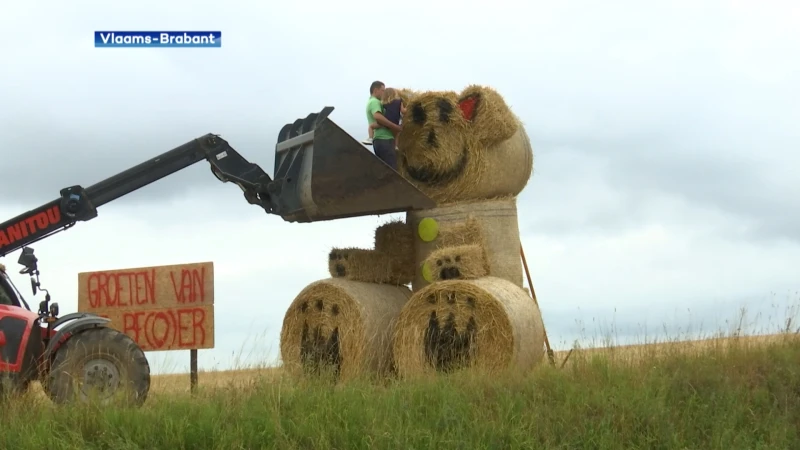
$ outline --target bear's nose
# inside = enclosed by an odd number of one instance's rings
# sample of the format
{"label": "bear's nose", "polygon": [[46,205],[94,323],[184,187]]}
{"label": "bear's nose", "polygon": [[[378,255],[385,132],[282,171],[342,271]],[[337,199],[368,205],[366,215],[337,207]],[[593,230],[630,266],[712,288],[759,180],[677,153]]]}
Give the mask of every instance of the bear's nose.
{"label": "bear's nose", "polygon": [[445,267],[440,272],[440,279],[444,280],[455,279],[459,278],[461,276],[460,271],[457,267]]}
{"label": "bear's nose", "polygon": [[427,137],[427,142],[430,146],[434,148],[438,148],[439,147],[438,142],[435,131],[434,130],[430,130]]}

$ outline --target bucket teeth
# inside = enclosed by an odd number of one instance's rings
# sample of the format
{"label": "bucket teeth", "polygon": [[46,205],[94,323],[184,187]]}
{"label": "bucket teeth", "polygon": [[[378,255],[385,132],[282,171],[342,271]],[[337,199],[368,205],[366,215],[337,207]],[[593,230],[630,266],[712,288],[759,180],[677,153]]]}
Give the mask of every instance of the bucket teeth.
{"label": "bucket teeth", "polygon": [[270,191],[278,205],[276,211],[284,220],[292,222],[309,222],[367,215],[385,214],[434,207],[436,203],[402,177],[399,173],[328,118],[334,107],[325,107],[320,111],[286,124],[281,128],[276,146],[274,180]]}
{"label": "bucket teeth", "polygon": [[312,113],[304,118],[299,118],[293,123],[288,123],[284,125],[279,134],[277,142],[279,143],[298,136],[313,130],[334,110],[334,107],[327,106],[318,113]]}

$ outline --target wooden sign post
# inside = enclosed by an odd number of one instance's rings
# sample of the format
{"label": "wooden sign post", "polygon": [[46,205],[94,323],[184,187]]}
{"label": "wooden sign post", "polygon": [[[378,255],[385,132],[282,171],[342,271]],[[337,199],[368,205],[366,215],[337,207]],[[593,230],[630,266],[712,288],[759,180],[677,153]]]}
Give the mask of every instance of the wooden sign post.
{"label": "wooden sign post", "polygon": [[127,334],[145,351],[190,350],[190,374],[191,392],[195,391],[197,384],[197,349],[214,349],[214,275],[212,262],[197,263],[79,273],[78,311],[93,313],[111,319],[111,326]]}

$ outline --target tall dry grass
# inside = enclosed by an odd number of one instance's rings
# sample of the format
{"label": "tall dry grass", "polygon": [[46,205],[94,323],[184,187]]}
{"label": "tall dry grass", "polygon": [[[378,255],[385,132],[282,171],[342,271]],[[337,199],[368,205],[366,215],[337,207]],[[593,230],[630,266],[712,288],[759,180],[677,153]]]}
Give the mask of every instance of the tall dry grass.
{"label": "tall dry grass", "polygon": [[[792,317],[784,323],[774,323],[768,335],[752,336],[736,331],[736,325],[699,342],[673,338],[638,346],[577,347],[562,370],[545,365],[527,376],[484,377],[473,371],[406,382],[391,380],[381,383],[359,381],[337,386],[322,381],[289,379],[278,369],[265,368],[200,374],[201,388],[194,399],[188,394],[186,375],[154,376],[152,396],[141,409],[105,409],[83,406],[56,408],[33,392],[0,410],[4,426],[0,439],[3,449],[66,448],[163,449],[308,449],[489,448],[560,449],[800,449],[800,340]],[[599,338],[613,343],[613,335]]]}

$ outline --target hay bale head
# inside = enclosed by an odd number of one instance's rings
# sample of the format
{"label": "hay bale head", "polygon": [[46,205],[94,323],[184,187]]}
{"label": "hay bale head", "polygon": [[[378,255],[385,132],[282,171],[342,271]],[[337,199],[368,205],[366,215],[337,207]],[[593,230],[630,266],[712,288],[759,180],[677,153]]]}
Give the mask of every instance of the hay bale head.
{"label": "hay bale head", "polygon": [[425,92],[415,95],[408,104],[402,131],[398,139],[400,173],[439,204],[518,195],[526,185],[533,169],[533,151],[524,127],[499,94],[491,88],[471,85],[460,94],[450,91]]}
{"label": "hay bale head", "polygon": [[393,344],[395,364],[399,374],[406,377],[429,373],[444,372],[467,368],[476,368],[484,372],[515,371],[527,371],[539,364],[544,356],[544,329],[540,311],[523,289],[505,280],[494,277],[486,277],[474,280],[450,280],[432,284],[414,294],[402,310],[398,319]]}
{"label": "hay bale head", "polygon": [[[435,281],[443,279],[438,262],[440,258],[445,266],[445,258],[451,258],[448,267],[454,267],[460,272],[456,278],[467,279],[488,275],[505,279],[512,283],[522,287],[523,277],[520,255],[520,239],[515,197],[504,199],[454,204],[427,210],[411,211],[407,213],[407,221],[414,232],[415,272],[411,288],[416,291]],[[456,256],[461,256],[461,261],[455,261]],[[451,268],[449,275],[456,274]],[[482,253],[484,260],[478,257]],[[445,278],[452,278],[446,273]]]}
{"label": "hay bale head", "polygon": [[340,279],[325,279],[313,283],[305,288],[294,300],[286,312],[281,333],[280,349],[284,366],[292,374],[317,374],[331,371],[341,379],[350,379],[371,373],[384,374],[392,368],[391,339],[396,319],[411,293],[407,287],[383,285]]}
{"label": "hay bale head", "polygon": [[432,252],[423,264],[423,270],[429,271],[427,277],[433,282],[455,279],[476,279],[488,275],[489,270],[483,246],[478,244],[469,244],[442,248]]}

